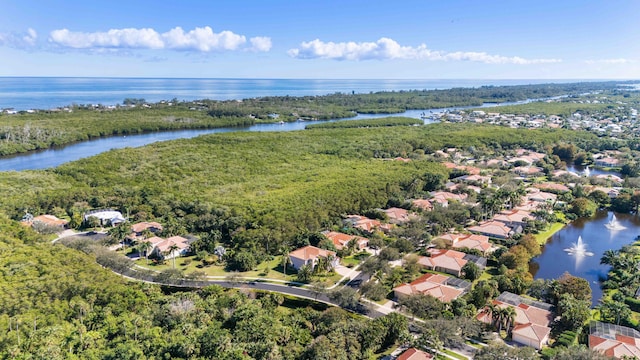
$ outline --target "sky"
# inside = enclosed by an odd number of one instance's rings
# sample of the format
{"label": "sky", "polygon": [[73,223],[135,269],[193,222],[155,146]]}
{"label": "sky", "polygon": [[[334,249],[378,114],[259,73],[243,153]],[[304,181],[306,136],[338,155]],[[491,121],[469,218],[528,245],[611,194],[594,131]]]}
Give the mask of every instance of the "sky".
{"label": "sky", "polygon": [[640,0],[516,0],[510,1],[442,0],[366,0],[285,0],[184,0],[180,1],[150,0],[56,0],[0,0],[0,76],[143,77],[196,78],[390,79],[640,79]]}

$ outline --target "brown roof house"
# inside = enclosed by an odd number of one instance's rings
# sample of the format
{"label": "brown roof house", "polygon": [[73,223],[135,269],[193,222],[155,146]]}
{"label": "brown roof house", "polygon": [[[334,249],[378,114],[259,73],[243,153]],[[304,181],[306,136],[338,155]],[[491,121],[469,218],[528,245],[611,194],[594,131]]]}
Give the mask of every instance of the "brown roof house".
{"label": "brown roof house", "polygon": [[340,232],[330,231],[329,230],[321,232],[325,237],[332,241],[336,249],[340,250],[346,246],[352,241],[356,241],[358,245],[357,248],[361,250],[367,247],[368,243],[368,239],[360,236],[345,234]]}
{"label": "brown roof house", "polygon": [[484,235],[472,234],[465,234],[447,233],[436,238],[441,239],[448,245],[454,248],[462,248],[475,249],[479,251],[484,254],[487,254],[492,249],[492,245],[489,241],[489,237]]}
{"label": "brown roof house", "polygon": [[[554,314],[552,311],[552,305],[523,298],[518,295],[504,291],[497,299],[493,301],[493,305],[501,308],[510,307],[514,309],[516,314],[511,332],[513,341],[520,344],[533,347],[540,350],[548,341],[551,330],[550,325],[554,319]],[[491,315],[486,313],[486,311],[482,311],[478,314],[477,319],[488,324],[492,322]]]}
{"label": "brown roof house", "polygon": [[[179,236],[174,236],[166,239],[164,239],[157,237],[153,237],[146,240],[151,243],[152,247],[150,254],[152,256],[161,257],[165,259],[170,259],[181,256],[187,254],[189,247],[189,240],[183,237]],[[171,250],[173,246],[177,247],[173,250]]]}
{"label": "brown roof house", "polygon": [[381,210],[386,214],[389,219],[389,222],[393,224],[402,224],[407,222],[412,219],[412,215],[408,210],[400,208],[393,207],[387,209]]}
{"label": "brown roof house", "polygon": [[443,302],[450,302],[468,291],[471,286],[469,282],[439,274],[433,274],[429,273],[421,276],[410,283],[407,283],[400,285],[393,289],[396,298],[417,294],[430,295]]}
{"label": "brown roof house", "polygon": [[319,258],[323,257],[327,258],[331,258],[332,264],[335,268],[339,263],[339,259],[333,251],[322,249],[310,245],[300,248],[289,253],[289,257],[293,267],[298,270],[305,265],[309,265],[313,268],[317,263]]}
{"label": "brown roof house", "polygon": [[431,256],[427,257],[423,256],[419,258],[418,263],[428,269],[454,275],[459,277],[462,273],[462,269],[466,263],[470,261],[473,262],[482,269],[486,268],[487,259],[485,258],[476,256],[453,250],[437,249],[430,249],[429,252]]}
{"label": "brown roof house", "polygon": [[54,228],[58,228],[61,230],[65,228],[68,224],[67,220],[57,218],[56,216],[47,214],[34,217],[28,213],[22,220],[22,223],[28,226],[36,227],[41,225]]}
{"label": "brown roof house", "polygon": [[593,321],[590,325],[590,334],[588,340],[589,349],[603,353],[604,355],[618,359],[625,358],[640,358],[640,332],[634,329],[617,325]]}
{"label": "brown roof house", "polygon": [[398,356],[396,360],[429,360],[433,359],[433,355],[424,351],[414,348],[409,348],[400,355]]}
{"label": "brown roof house", "polygon": [[[519,229],[514,229],[508,226],[503,222],[492,220],[482,222],[477,225],[469,227],[467,230],[476,233],[487,236],[491,238],[503,239],[507,239],[511,237]],[[521,227],[519,230],[521,231]]]}
{"label": "brown roof house", "polygon": [[350,225],[355,228],[362,230],[368,233],[373,233],[377,231],[381,231],[386,232],[390,230],[392,226],[389,224],[385,224],[377,220],[368,218],[364,216],[358,215],[347,215],[347,217],[342,221],[346,224]]}

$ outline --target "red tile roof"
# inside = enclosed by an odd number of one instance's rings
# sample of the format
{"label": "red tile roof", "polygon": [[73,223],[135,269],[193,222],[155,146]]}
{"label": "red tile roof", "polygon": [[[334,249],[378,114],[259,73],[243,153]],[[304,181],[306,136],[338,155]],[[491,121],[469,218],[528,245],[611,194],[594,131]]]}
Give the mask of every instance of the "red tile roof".
{"label": "red tile roof", "polygon": [[398,355],[397,360],[429,360],[433,359],[433,355],[430,354],[421,350],[415,349],[417,348],[411,348],[404,351],[399,357]]}
{"label": "red tile roof", "polygon": [[323,249],[309,245],[304,247],[303,247],[289,253],[289,257],[294,257],[306,261],[313,260],[319,257],[327,257],[330,255],[335,257],[336,253],[332,251]]}

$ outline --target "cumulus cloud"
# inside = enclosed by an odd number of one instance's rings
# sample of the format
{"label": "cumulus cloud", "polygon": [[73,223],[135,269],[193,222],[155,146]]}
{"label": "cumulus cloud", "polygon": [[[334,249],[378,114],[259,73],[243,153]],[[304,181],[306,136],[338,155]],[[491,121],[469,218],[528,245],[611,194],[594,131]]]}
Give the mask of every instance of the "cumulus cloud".
{"label": "cumulus cloud", "polygon": [[303,43],[298,47],[288,51],[289,56],[301,59],[322,59],[345,60],[364,60],[375,59],[379,60],[392,59],[425,60],[460,61],[470,61],[494,64],[533,64],[562,62],[558,59],[527,59],[519,57],[509,57],[498,55],[492,55],[485,52],[450,52],[431,50],[424,44],[414,47],[401,45],[393,39],[382,38],[374,42],[342,42],[338,43],[330,42],[324,42],[318,39]]}
{"label": "cumulus cloud", "polygon": [[38,37],[36,32],[33,28],[28,28],[26,32],[22,33],[0,33],[0,46],[7,46],[15,48],[27,48],[35,46]]}
{"label": "cumulus cloud", "polygon": [[631,63],[635,62],[635,60],[622,58],[613,58],[615,59],[610,59],[590,60],[586,60],[585,63],[590,64],[624,64]]}
{"label": "cumulus cloud", "polygon": [[124,49],[167,49],[206,52],[233,50],[244,50],[267,51],[271,49],[271,39],[266,37],[259,37],[250,39],[251,45],[247,45],[246,37],[229,31],[215,33],[210,26],[198,27],[192,30],[186,31],[179,26],[160,34],[156,30],[149,28],[135,29],[137,28],[114,29],[104,32],[73,32],[66,29],[53,30],[50,34],[49,41],[59,46],[78,49],[96,49],[101,48]]}

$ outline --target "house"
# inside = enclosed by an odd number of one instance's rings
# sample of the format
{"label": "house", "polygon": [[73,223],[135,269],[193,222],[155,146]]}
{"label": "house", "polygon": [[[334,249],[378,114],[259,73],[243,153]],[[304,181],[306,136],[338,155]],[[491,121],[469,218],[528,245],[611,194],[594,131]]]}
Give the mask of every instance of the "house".
{"label": "house", "polygon": [[321,233],[328,239],[332,241],[336,249],[340,250],[346,246],[352,241],[356,241],[358,245],[357,248],[361,250],[367,247],[368,243],[368,239],[360,236],[352,235],[345,234],[340,232],[330,231],[326,230]]}
{"label": "house", "polygon": [[101,209],[99,210],[93,210],[88,212],[84,214],[84,221],[87,221],[89,218],[94,217],[98,219],[101,226],[115,226],[126,221],[126,220],[120,212],[110,209]]}
{"label": "house", "polygon": [[413,217],[411,213],[407,210],[401,208],[393,207],[383,210],[382,210],[388,217],[390,223],[395,224],[400,224],[408,222]]}
{"label": "house", "polygon": [[565,193],[571,191],[568,187],[562,184],[554,183],[550,182],[547,182],[543,183],[535,184],[534,187],[543,191],[551,191],[555,193]]}
{"label": "house", "polygon": [[632,328],[611,324],[594,321],[590,323],[590,333],[588,339],[588,345],[590,349],[600,352],[607,356],[617,359],[626,358],[640,358],[640,332]]}
{"label": "house", "polygon": [[142,222],[131,225],[132,233],[128,237],[133,240],[140,240],[144,238],[144,233],[148,231],[152,234],[156,234],[162,231],[164,227],[160,223],[154,222]]}
{"label": "house", "polygon": [[489,253],[493,247],[489,240],[487,236],[475,234],[461,234],[447,233],[436,238],[441,239],[448,245],[454,248],[458,249],[463,248],[474,249],[479,251],[483,254]]}
{"label": "house", "polygon": [[293,267],[298,270],[305,265],[309,265],[313,268],[317,263],[319,258],[323,257],[332,259],[331,261],[333,266],[336,267],[339,263],[339,258],[337,257],[335,252],[315,247],[315,246],[308,245],[308,246],[303,247],[289,253],[289,258],[291,262]]}
{"label": "house", "polygon": [[430,200],[432,204],[436,203],[441,205],[443,207],[447,207],[451,201],[463,202],[467,199],[468,195],[466,194],[456,194],[448,192],[442,191],[432,192],[431,194],[432,198]]}
{"label": "house", "polygon": [[28,226],[34,226],[43,225],[49,227],[62,229],[66,228],[68,224],[67,220],[57,218],[56,216],[47,214],[34,217],[28,213],[23,219],[22,223]]}
{"label": "house", "polygon": [[429,273],[421,276],[410,283],[407,283],[400,285],[393,289],[396,298],[418,294],[429,295],[443,302],[450,302],[463,294],[470,289],[471,285],[469,282],[439,274],[433,274]]}
{"label": "house", "polygon": [[512,228],[520,226],[524,227],[526,224],[526,220],[530,219],[533,220],[534,216],[528,211],[514,209],[510,210],[503,211],[493,217],[493,221],[499,221]]}
{"label": "house", "polygon": [[458,182],[463,182],[469,184],[484,184],[489,185],[493,182],[492,181],[490,176],[474,175],[465,175],[454,179],[452,180]]}
{"label": "house", "polygon": [[433,359],[433,355],[424,351],[414,348],[409,348],[396,358],[396,360],[431,360]]}
{"label": "house", "polygon": [[469,227],[467,230],[471,232],[476,233],[487,236],[491,238],[503,239],[507,239],[511,237],[514,233],[523,231],[519,228],[513,229],[502,222],[493,220],[488,221],[482,222],[477,225]]}
{"label": "house", "polygon": [[162,231],[163,230],[163,226],[159,223],[155,222],[142,222],[131,225],[132,231],[137,235],[142,235],[142,233],[146,230],[148,230],[153,233],[157,233]]}
{"label": "house", "polygon": [[[493,301],[493,305],[500,308],[511,307],[515,310],[515,318],[513,322],[513,327],[511,331],[513,341],[523,345],[530,346],[540,350],[548,341],[551,330],[550,325],[554,319],[554,314],[552,311],[552,305],[527,299],[515,294],[507,292],[503,292],[497,299]],[[484,311],[482,311],[478,314],[477,319],[486,323],[492,323],[491,315]]]}
{"label": "house", "polygon": [[[152,247],[150,254],[150,256],[161,257],[165,259],[171,259],[177,257],[182,256],[187,254],[189,250],[189,240],[180,236],[175,236],[165,239],[163,239],[158,237],[154,237],[146,240],[151,243]],[[176,248],[173,250],[170,249],[175,246]]]}
{"label": "house", "polygon": [[600,167],[606,167],[611,168],[620,166],[620,162],[618,159],[611,157],[602,157],[604,158],[599,158],[594,160],[594,165]]}
{"label": "house", "polygon": [[364,231],[368,233],[373,233],[379,230],[384,232],[388,232],[391,228],[391,224],[383,224],[378,220],[370,219],[364,216],[358,215],[347,215],[346,220],[345,218],[344,223],[349,225],[353,227]]}
{"label": "house", "polygon": [[476,264],[479,268],[483,269],[486,267],[487,259],[485,258],[476,256],[453,250],[437,249],[430,249],[428,253],[432,256],[426,257],[423,256],[419,258],[418,263],[428,269],[454,275],[459,277],[462,273],[462,268],[470,261]]}
{"label": "house", "polygon": [[544,202],[553,204],[554,203],[555,203],[557,199],[557,195],[551,193],[545,192],[535,188],[528,188],[527,191],[526,200],[529,200],[544,203]]}
{"label": "house", "polygon": [[417,208],[421,209],[425,211],[431,211],[433,208],[433,206],[430,200],[424,199],[418,199],[412,201],[412,205]]}
{"label": "house", "polygon": [[533,177],[541,175],[543,171],[543,169],[539,167],[533,166],[520,166],[512,169],[511,171],[522,177]]}

